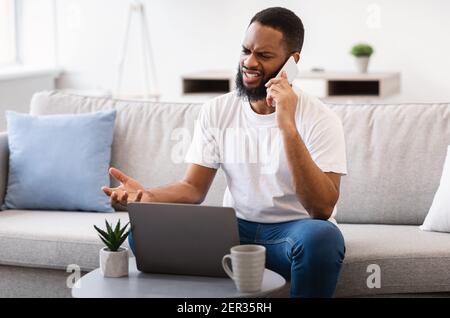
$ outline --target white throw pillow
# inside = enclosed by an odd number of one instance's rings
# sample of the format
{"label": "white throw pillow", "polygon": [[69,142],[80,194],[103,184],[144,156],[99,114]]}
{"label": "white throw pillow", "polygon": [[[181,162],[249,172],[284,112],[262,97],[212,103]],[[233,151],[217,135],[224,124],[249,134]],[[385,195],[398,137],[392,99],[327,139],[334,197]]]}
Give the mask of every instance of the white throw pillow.
{"label": "white throw pillow", "polygon": [[436,193],[429,211],[422,226],[420,226],[420,229],[426,231],[450,232],[450,146],[448,146],[447,153],[442,175],[440,180],[440,184]]}

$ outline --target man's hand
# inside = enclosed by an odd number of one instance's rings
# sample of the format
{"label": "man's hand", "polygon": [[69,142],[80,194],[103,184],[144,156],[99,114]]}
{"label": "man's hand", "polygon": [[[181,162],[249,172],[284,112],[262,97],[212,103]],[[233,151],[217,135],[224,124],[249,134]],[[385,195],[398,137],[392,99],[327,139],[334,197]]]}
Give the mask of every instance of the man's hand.
{"label": "man's hand", "polygon": [[269,106],[272,106],[274,101],[274,106],[276,106],[276,115],[278,126],[281,130],[288,129],[296,128],[295,119],[295,114],[298,101],[298,97],[287,80],[287,76],[285,71],[283,71],[280,77],[271,79],[266,83],[267,91],[267,96],[266,101]]}
{"label": "man's hand", "polygon": [[110,175],[119,181],[120,185],[116,188],[112,188],[104,186],[102,189],[106,195],[110,196],[111,201],[112,205],[118,203],[124,206],[126,206],[128,202],[151,202],[151,194],[138,182],[125,174],[119,170],[115,168],[110,168],[109,171]]}

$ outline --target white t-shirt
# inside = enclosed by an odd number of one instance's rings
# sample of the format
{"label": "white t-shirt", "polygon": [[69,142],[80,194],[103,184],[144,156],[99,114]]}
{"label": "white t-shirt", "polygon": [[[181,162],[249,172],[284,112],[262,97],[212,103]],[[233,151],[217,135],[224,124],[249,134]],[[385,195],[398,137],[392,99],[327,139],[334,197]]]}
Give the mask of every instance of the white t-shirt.
{"label": "white t-shirt", "polygon": [[[234,91],[209,101],[203,105],[195,125],[193,140],[185,158],[186,162],[216,169],[220,167],[224,170],[228,185],[224,195],[223,205],[235,208],[238,218],[250,221],[264,223],[275,223],[301,219],[310,217],[306,210],[299,201],[295,193],[292,177],[288,167],[283,144],[276,120],[276,112],[265,115],[255,113],[247,100],[240,97]],[[294,88],[299,97],[296,113],[296,125],[299,133],[314,161],[323,172],[347,173],[345,143],[342,123],[336,114],[317,98],[307,95],[304,91]],[[336,212],[335,208],[332,219]]]}

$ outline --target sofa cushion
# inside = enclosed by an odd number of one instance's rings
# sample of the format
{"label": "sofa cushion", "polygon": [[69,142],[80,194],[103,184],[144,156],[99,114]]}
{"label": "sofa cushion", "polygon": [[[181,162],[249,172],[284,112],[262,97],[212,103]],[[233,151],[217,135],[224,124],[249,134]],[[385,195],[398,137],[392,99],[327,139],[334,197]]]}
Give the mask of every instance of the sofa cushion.
{"label": "sofa cushion", "polygon": [[[183,162],[184,156],[190,144],[193,132],[195,121],[200,110],[201,104],[167,103],[128,101],[72,95],[55,92],[39,92],[32,97],[30,113],[36,115],[55,114],[84,113],[110,109],[117,109],[112,152],[111,165],[122,170],[127,174],[138,180],[146,187],[152,187],[164,185],[178,180],[183,177],[187,164]],[[220,169],[203,204],[216,205],[221,205],[226,183],[223,173]],[[113,185],[117,185],[117,181],[113,180]]]}
{"label": "sofa cushion", "polygon": [[422,226],[420,227],[422,230],[429,231],[450,232],[450,163],[450,146],[448,146],[446,160],[443,168],[443,172],[440,181],[439,187],[434,197],[433,202]]}
{"label": "sofa cushion", "polygon": [[8,111],[6,115],[8,124],[8,135],[10,155],[9,162],[8,187],[3,208],[8,209],[65,210],[76,210],[106,212],[113,212],[109,198],[101,191],[101,187],[109,183],[108,167],[110,162],[114,123],[116,111],[104,111],[79,115],[60,115],[34,116]]}
{"label": "sofa cushion", "polygon": [[349,223],[422,224],[438,187],[447,147],[450,143],[450,104],[392,104],[390,105],[330,105],[342,120],[345,134],[347,151],[348,175],[342,178],[337,217],[338,222]]}
{"label": "sofa cushion", "polygon": [[104,246],[93,226],[94,224],[103,228],[105,219],[115,224],[119,218],[124,225],[128,220],[127,212],[107,213],[71,212],[41,211],[8,210],[0,213],[0,264],[42,268],[59,269],[65,270],[68,264],[78,264],[82,270],[91,270],[99,266],[99,250]]}
{"label": "sofa cushion", "polygon": [[[421,231],[417,226],[339,224],[346,243],[346,255],[336,292],[336,296],[357,296],[381,294],[402,293],[445,292],[450,292],[450,234],[446,233],[428,232]],[[380,266],[381,278],[381,288],[368,289],[366,281],[373,272],[367,272],[369,264],[375,264]]]}

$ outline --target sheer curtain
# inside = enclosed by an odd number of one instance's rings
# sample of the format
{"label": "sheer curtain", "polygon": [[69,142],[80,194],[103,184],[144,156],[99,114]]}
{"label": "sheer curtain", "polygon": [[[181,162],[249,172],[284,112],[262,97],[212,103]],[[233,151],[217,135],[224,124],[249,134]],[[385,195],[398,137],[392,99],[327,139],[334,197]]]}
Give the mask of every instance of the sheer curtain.
{"label": "sheer curtain", "polygon": [[15,0],[0,0],[0,66],[16,62],[16,54],[15,21]]}

